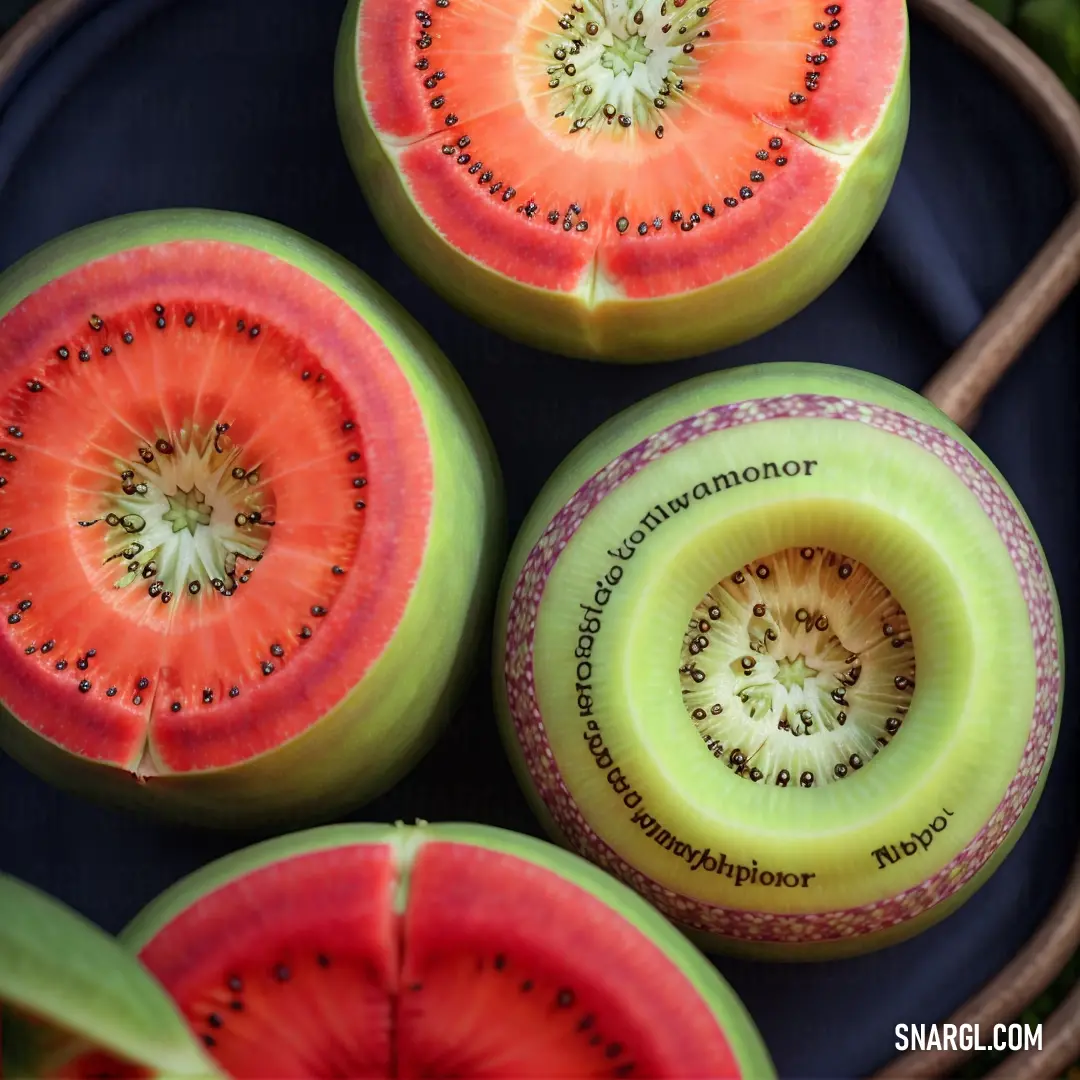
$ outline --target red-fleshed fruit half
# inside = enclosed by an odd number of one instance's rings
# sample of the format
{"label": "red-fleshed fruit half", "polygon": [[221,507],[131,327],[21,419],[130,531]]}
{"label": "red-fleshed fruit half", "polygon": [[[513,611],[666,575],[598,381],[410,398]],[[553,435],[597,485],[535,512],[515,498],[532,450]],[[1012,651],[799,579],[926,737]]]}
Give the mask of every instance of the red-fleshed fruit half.
{"label": "red-fleshed fruit half", "polygon": [[167,211],[113,219],[59,238],[14,266],[0,280],[0,746],[46,778],[102,796],[221,825],[316,817],[362,802],[396,780],[431,744],[472,658],[501,527],[498,474],[482,423],[444,356],[386,295],[352,266],[301,236],[257,219],[213,212]]}
{"label": "red-fleshed fruit half", "polygon": [[430,0],[416,6],[392,0],[349,0],[338,49],[336,95],[343,140],[373,213],[394,247],[419,275],[466,312],[516,339],[571,356],[638,362],[677,358],[720,348],[757,335],[796,313],[832,283],[864,243],[888,199],[906,138],[909,108],[907,13],[904,0],[578,0],[563,8],[536,0]]}
{"label": "red-fleshed fruit half", "polygon": [[121,935],[177,1001],[188,1022],[228,1076],[253,1078],[394,1077],[546,1078],[615,1077],[769,1080],[775,1072],[753,1023],[728,985],[693,946],[636,894],[578,857],[532,838],[480,825],[333,826],[267,841],[209,865],[164,893]]}

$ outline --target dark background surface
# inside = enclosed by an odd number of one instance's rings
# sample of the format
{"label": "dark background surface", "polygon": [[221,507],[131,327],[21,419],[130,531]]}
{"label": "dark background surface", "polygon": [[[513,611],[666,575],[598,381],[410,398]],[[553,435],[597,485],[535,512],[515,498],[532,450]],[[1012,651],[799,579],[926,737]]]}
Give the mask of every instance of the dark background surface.
{"label": "dark background surface", "polygon": [[[341,0],[89,0],[72,23],[0,90],[0,269],[51,236],[92,220],[132,210],[190,205],[245,211],[283,222],[338,250],[382,283],[423,323],[462,372],[490,427],[505,470],[512,528],[516,528],[542,483],[570,448],[606,417],[655,390],[701,372],[751,362],[809,358],[863,368],[918,388],[968,334],[1045,240],[1068,206],[1065,176],[1033,122],[989,73],[917,19],[913,27],[913,120],[903,168],[885,217],[850,271],[814,305],[779,329],[738,349],[673,365],[629,370],[562,360],[508,342],[453,311],[407,271],[382,240],[350,174],[338,138],[332,99],[332,61]],[[1076,693],[1069,695],[1056,762],[1033,824],[991,882],[961,911],[916,940],[869,957],[806,967],[717,961],[751,1009],[784,1076],[837,1078],[865,1074],[892,1057],[894,1024],[939,1022],[996,973],[1024,942],[1054,900],[1076,844]],[[87,805],[55,791],[0,757],[0,868],[43,887],[114,932],[177,877],[251,839],[193,833]],[[1013,484],[1039,531],[1060,591],[1069,641],[1076,641],[1080,578],[1077,563],[1077,301],[1071,300],[988,401],[975,436]],[[355,819],[465,819],[537,833],[498,745],[484,668],[450,730],[414,773]]]}

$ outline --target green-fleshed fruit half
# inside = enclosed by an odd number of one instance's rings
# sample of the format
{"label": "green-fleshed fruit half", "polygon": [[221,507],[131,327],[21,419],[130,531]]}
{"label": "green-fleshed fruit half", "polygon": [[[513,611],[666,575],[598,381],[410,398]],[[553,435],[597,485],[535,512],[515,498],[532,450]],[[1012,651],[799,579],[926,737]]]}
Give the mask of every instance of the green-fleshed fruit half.
{"label": "green-fleshed fruit half", "polygon": [[662,1077],[767,1079],[774,1075],[767,1053],[742,1005],[709,962],[638,896],[590,864],[541,841],[481,825],[333,825],[262,843],[212,864],[174,886],[142,913],[122,936],[169,991],[224,1072],[234,1077],[334,1077]]}
{"label": "green-fleshed fruit half", "polygon": [[508,748],[528,794],[552,834],[634,886],[704,945],[787,960],[866,951],[908,937],[952,911],[990,875],[1024,829],[1041,791],[1055,742],[1062,694],[1060,616],[1050,575],[1033,529],[1003,478],[965,435],[922,397],[875,376],[818,365],[776,364],[705,376],[663,392],[611,420],[574,451],[542,492],[521,531],[506,572],[496,628],[496,696]]}
{"label": "green-fleshed fruit half", "polygon": [[18,1080],[34,1078],[131,1077],[212,1077],[220,1074],[152,975],[112,938],[56,900],[7,875],[0,875],[0,1075]]}
{"label": "green-fleshed fruit half", "polygon": [[447,360],[385,293],[345,261],[292,231],[252,218],[216,212],[172,211],[132,215],[89,226],[45,245],[0,278],[0,746],[43,776],[104,798],[222,825],[321,816],[369,798],[399,777],[430,745],[472,660],[493,582],[492,559],[502,541],[498,471],[481,420]]}
{"label": "green-fleshed fruit half", "polygon": [[739,4],[661,0],[587,0],[561,9],[535,0],[439,0],[421,10],[392,0],[349,0],[337,58],[336,99],[344,142],[371,209],[391,243],[414,270],[465,312],[512,337],[562,354],[634,362],[676,358],[723,347],[765,331],[800,310],[833,282],[862,245],[882,210],[899,165],[909,120],[908,27],[904,0],[748,0]]}

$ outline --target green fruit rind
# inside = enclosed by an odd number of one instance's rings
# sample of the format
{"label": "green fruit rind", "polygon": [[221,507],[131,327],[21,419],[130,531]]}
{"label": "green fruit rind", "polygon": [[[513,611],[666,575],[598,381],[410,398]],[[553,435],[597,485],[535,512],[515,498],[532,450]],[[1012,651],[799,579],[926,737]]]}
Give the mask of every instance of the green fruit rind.
{"label": "green fruit rind", "polygon": [[907,136],[910,111],[909,49],[907,41],[897,80],[872,135],[856,148],[842,148],[846,166],[843,178],[823,210],[790,244],[753,268],[706,287],[654,300],[626,300],[599,286],[591,299],[576,293],[558,293],[524,285],[477,262],[445,240],[420,210],[410,194],[408,181],[375,132],[364,102],[359,73],[359,19],[363,0],[350,0],[339,36],[335,72],[335,98],[343,142],[365,198],[391,246],[419,277],[462,311],[515,340],[567,356],[584,359],[639,363],[673,360],[731,346],[765,332],[799,312],[833,283],[855,257],[882,213],[895,181]]}
{"label": "green fruit rind", "polygon": [[[136,213],[87,225],[47,243],[0,274],[0,318],[44,284],[91,261],[129,249],[181,240],[220,240],[268,253],[295,266],[342,298],[377,332],[406,377],[425,419],[432,452],[432,509],[426,550],[403,614],[389,643],[358,685],[309,729],[285,744],[233,766],[196,773],[168,773],[135,779],[128,773],[78,757],[38,736],[0,707],[0,746],[31,770],[58,784],[102,801],[146,809],[206,825],[233,826],[312,823],[369,800],[403,777],[430,748],[459,700],[484,640],[506,536],[501,472],[485,424],[460,377],[421,327],[377,284],[337,254],[294,231],[256,217],[213,210],[179,209]],[[407,679],[400,676],[420,651],[425,657],[424,679]],[[439,648],[431,648],[432,626],[446,629]]]}
{"label": "green fruit rind", "polygon": [[[3,1049],[5,1068],[32,1066],[41,1054],[62,1050],[68,1036],[135,1063],[172,1076],[203,1077],[220,1075],[191,1034],[181,1015],[155,979],[108,934],[58,901],[12,877],[0,874],[0,1002],[48,1026],[35,1032],[14,1017],[4,1016]],[[27,1045],[20,1046],[20,1034],[27,1035]]]}
{"label": "green fruit rind", "polygon": [[[934,428],[965,449],[999,487],[1029,535],[1045,571],[1046,559],[1030,520],[1003,476],[968,436],[923,397],[888,380],[866,373],[818,364],[778,363],[736,369],[697,377],[636,404],[605,423],[578,446],[550,478],[528,514],[514,544],[504,574],[497,610],[493,661],[496,710],[505,747],[520,784],[543,827],[555,842],[591,856],[568,840],[539,793],[511,714],[506,671],[508,631],[512,616],[511,603],[525,564],[557,513],[569,503],[585,482],[629,450],[671,425],[715,406],[798,395],[815,395],[885,407]],[[1030,819],[1043,789],[1060,727],[1061,697],[1058,693],[1055,717],[1036,782],[1019,816],[991,856],[964,885],[925,910],[876,931],[822,940],[783,941],[730,937],[701,932],[675,921],[702,948],[767,959],[814,960],[862,953],[909,938],[958,908],[986,881],[1010,851]],[[1053,618],[1050,639],[1056,643],[1059,685],[1063,647],[1060,610],[1048,572],[1044,574]],[[544,666],[550,662],[550,646],[536,661],[537,695],[553,694],[550,680],[544,684]],[[568,717],[547,711],[553,708],[549,699],[543,715],[549,744]],[[543,650],[543,612],[536,612],[536,649]],[[588,580],[589,567],[565,571],[567,581]],[[635,856],[628,848],[618,847],[615,853],[632,865]],[[609,826],[603,820],[590,816],[589,825],[603,833]],[[904,872],[917,874],[916,860]],[[842,902],[826,909],[856,907]],[[791,424],[811,424],[815,421],[794,419]],[[655,593],[656,582],[644,586]],[[608,609],[607,621],[617,617]],[[658,879],[668,889],[674,884]]]}
{"label": "green fruit rind", "polygon": [[120,934],[120,941],[138,953],[160,929],[203,896],[248,873],[294,856],[356,844],[390,844],[395,850],[402,882],[407,886],[408,867],[420,847],[428,843],[461,843],[506,853],[545,868],[576,884],[603,902],[652,940],[684,975],[717,1017],[746,1080],[770,1080],[776,1075],[767,1050],[743,1004],[710,962],[651,906],[631,890],[580,857],[535,838],[494,827],[465,823],[418,823],[414,825],[342,824],[324,826],[265,841],[216,861],[174,884],[143,910]]}

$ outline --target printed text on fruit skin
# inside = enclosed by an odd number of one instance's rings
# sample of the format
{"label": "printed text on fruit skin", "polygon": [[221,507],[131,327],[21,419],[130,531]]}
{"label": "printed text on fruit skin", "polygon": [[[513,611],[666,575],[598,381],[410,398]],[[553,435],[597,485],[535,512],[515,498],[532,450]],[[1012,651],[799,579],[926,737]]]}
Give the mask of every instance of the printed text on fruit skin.
{"label": "printed text on fruit skin", "polygon": [[790,461],[779,464],[772,462],[717,474],[661,505],[657,503],[640,519],[641,528],[633,530],[609,555],[617,560],[596,584],[590,603],[579,603],[583,615],[578,624],[578,638],[574,653],[578,715],[586,721],[582,735],[597,767],[605,770],[608,784],[630,812],[630,821],[662,848],[685,861],[691,871],[703,870],[730,878],[736,887],[747,886],[797,888],[808,888],[816,874],[786,872],[779,869],[762,870],[752,858],[751,865],[729,862],[724,852],[713,853],[711,847],[696,847],[689,841],[681,840],[662,825],[659,819],[641,807],[644,796],[634,788],[613,759],[593,714],[592,657],[596,637],[601,632],[604,610],[623,577],[625,565],[648,536],[673,516],[690,507],[691,503],[743,484],[781,477],[810,476],[817,461]]}
{"label": "printed text on fruit skin", "polygon": [[870,858],[876,858],[879,870],[898,862],[901,858],[914,855],[921,850],[927,850],[933,841],[936,834],[944,831],[948,824],[948,818],[954,816],[953,812],[943,807],[943,815],[938,815],[923,829],[917,833],[912,831],[910,840],[902,839],[896,843],[883,845],[870,853]]}

